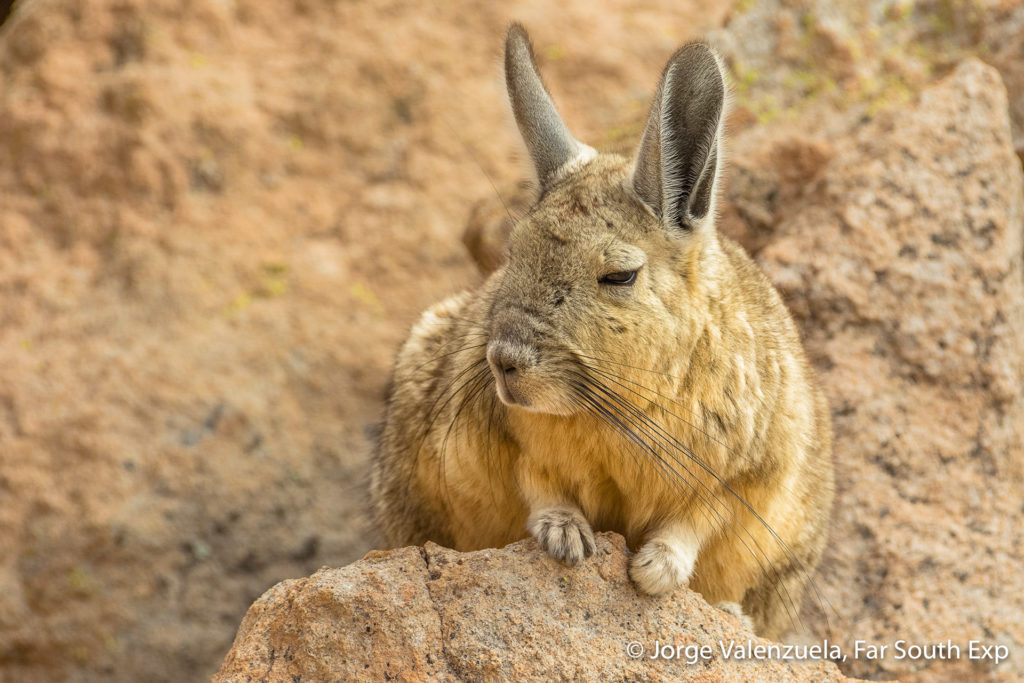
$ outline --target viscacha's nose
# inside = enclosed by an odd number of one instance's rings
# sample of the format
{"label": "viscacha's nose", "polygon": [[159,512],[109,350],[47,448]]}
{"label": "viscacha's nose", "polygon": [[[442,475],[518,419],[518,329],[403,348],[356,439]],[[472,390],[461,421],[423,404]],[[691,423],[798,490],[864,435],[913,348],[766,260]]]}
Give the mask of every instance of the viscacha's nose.
{"label": "viscacha's nose", "polygon": [[500,398],[507,403],[524,404],[526,399],[518,389],[523,373],[536,364],[536,351],[531,347],[521,343],[504,340],[494,340],[488,345],[487,358],[492,373],[495,379]]}

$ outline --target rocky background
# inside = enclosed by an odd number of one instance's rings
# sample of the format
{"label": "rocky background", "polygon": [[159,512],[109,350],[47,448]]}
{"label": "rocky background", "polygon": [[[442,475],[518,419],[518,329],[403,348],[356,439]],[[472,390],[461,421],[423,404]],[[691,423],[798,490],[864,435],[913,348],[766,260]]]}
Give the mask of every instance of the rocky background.
{"label": "rocky background", "polygon": [[194,680],[216,672],[250,603],[276,582],[362,557],[374,542],[362,515],[368,425],[378,417],[392,356],[420,309],[479,278],[460,239],[468,222],[485,232],[500,229],[495,192],[514,198],[525,165],[503,93],[499,60],[505,26],[514,17],[530,28],[556,101],[577,137],[605,150],[632,150],[664,59],[684,40],[704,35],[723,51],[732,75],[733,97],[722,227],[756,255],[794,310],[833,407],[839,492],[830,547],[816,582],[825,602],[806,604],[806,632],[843,641],[983,641],[1012,648],[1007,662],[849,661],[840,668],[857,677],[1024,677],[1024,395],[1024,287],[1021,276],[1024,217],[1024,3],[1017,0],[630,2],[416,3],[212,0],[22,0],[0,31],[0,680]]}

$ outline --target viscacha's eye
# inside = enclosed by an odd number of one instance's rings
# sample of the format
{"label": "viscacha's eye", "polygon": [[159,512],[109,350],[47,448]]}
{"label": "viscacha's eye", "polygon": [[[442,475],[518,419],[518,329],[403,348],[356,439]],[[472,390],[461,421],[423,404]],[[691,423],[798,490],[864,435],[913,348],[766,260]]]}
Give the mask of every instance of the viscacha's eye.
{"label": "viscacha's eye", "polygon": [[636,278],[637,270],[631,271],[624,271],[609,273],[600,278],[599,283],[606,284],[622,286],[633,284]]}

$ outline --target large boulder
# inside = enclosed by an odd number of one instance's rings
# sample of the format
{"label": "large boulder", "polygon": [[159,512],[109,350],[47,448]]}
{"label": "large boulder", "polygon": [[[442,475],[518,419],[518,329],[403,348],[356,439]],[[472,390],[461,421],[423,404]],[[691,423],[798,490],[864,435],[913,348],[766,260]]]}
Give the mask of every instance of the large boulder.
{"label": "large boulder", "polygon": [[[707,604],[698,594],[684,589],[663,600],[640,595],[630,581],[624,539],[616,534],[598,534],[596,555],[577,567],[568,568],[547,556],[532,539],[518,542],[503,549],[461,553],[432,544],[369,554],[363,559],[341,569],[322,569],[308,578],[280,582],[252,605],[243,622],[234,643],[214,681],[371,680],[715,680],[844,681],[836,666],[828,661],[771,659],[766,653],[743,658],[739,652],[770,645],[744,628],[739,620]],[[649,659],[657,643],[680,649],[679,659]],[[688,662],[687,647],[697,651]]]}

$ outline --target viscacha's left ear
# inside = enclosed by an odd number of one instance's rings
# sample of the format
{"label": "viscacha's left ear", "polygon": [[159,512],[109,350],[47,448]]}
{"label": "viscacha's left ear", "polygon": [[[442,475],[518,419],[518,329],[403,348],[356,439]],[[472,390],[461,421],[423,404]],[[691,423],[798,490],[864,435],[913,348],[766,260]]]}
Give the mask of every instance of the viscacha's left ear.
{"label": "viscacha's left ear", "polygon": [[724,75],[717,56],[709,45],[701,43],[690,43],[680,48],[670,59],[663,73],[652,104],[647,126],[638,153],[633,176],[633,188],[641,198],[661,219],[667,230],[693,230],[711,213],[714,203],[719,157],[719,138],[725,106],[725,86]]}

